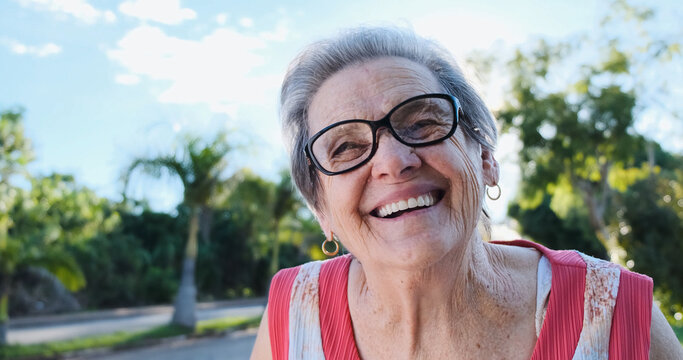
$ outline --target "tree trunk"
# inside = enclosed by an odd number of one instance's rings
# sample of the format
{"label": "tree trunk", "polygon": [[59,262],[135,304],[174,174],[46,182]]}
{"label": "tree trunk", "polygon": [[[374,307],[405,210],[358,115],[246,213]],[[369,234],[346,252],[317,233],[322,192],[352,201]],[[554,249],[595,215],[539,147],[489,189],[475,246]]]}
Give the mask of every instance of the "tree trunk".
{"label": "tree trunk", "polygon": [[200,208],[200,213],[199,230],[201,234],[202,241],[207,245],[211,240],[211,231],[213,219],[213,211],[209,206],[204,206]]}
{"label": "tree trunk", "polygon": [[0,346],[7,344],[7,336],[9,329],[9,303],[10,281],[10,276],[7,274],[2,274],[2,277],[0,279]]}
{"label": "tree trunk", "polygon": [[[626,252],[621,246],[615,236],[611,236],[604,221],[604,210],[606,207],[606,195],[599,198],[595,190],[587,183],[580,183],[577,188],[580,189],[584,202],[587,207],[589,215],[589,222],[598,239],[608,252],[611,261],[624,266],[624,260],[626,256]],[[602,191],[610,191],[605,189]]]}
{"label": "tree trunk", "polygon": [[194,329],[196,324],[196,315],[195,311],[196,299],[196,289],[194,281],[195,275],[195,266],[197,254],[197,239],[199,224],[199,211],[195,206],[191,210],[191,214],[188,232],[188,241],[187,241],[180,285],[175,301],[172,323]]}

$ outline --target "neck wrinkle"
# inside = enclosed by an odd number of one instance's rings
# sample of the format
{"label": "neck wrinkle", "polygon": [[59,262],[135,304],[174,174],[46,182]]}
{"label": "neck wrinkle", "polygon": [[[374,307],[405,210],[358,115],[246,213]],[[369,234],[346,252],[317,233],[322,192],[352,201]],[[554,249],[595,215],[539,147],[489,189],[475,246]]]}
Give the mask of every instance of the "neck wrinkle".
{"label": "neck wrinkle", "polygon": [[398,331],[412,339],[417,347],[421,327],[442,323],[445,331],[454,331],[475,319],[497,322],[502,307],[514,294],[514,288],[509,272],[505,270],[502,252],[494,246],[483,242],[476,231],[465,249],[455,249],[432,267],[416,272],[390,270],[382,271],[356,261],[359,280],[354,290],[357,297],[354,302],[374,315],[380,315],[381,326]]}

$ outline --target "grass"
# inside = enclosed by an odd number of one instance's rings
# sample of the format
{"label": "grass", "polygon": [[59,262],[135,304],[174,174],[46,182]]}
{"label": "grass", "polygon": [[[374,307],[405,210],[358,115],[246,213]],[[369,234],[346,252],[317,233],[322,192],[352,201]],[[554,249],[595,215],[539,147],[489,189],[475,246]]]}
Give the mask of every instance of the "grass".
{"label": "grass", "polygon": [[238,318],[217,318],[219,319],[206,320],[198,322],[197,328],[195,333],[199,335],[206,335],[220,333],[230,330],[238,330],[255,327],[259,325],[261,320],[261,316],[254,317],[250,317],[246,318],[242,317]]}
{"label": "grass", "polygon": [[0,359],[34,359],[59,358],[64,355],[88,349],[105,348],[119,349],[147,345],[159,339],[178,336],[197,337],[215,335],[229,331],[259,326],[260,316],[256,317],[232,317],[209,320],[199,321],[195,330],[179,326],[169,325],[159,326],[148,330],[136,332],[120,332],[70,340],[27,345],[16,345],[0,346]]}

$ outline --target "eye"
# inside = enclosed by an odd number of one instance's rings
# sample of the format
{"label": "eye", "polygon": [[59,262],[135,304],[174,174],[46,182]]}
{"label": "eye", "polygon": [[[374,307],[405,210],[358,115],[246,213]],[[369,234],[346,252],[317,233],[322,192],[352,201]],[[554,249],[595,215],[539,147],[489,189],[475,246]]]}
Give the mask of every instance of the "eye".
{"label": "eye", "polygon": [[422,137],[429,134],[430,132],[438,130],[443,126],[444,126],[444,122],[436,117],[427,117],[419,119],[412,122],[406,131],[413,137]]}
{"label": "eye", "polygon": [[363,154],[369,148],[369,144],[365,143],[346,141],[335,148],[332,153],[331,156],[332,159],[341,161],[345,160],[354,159]]}
{"label": "eye", "polygon": [[434,118],[427,118],[423,119],[420,119],[412,124],[413,129],[418,129],[429,126],[439,125],[443,123],[443,122],[438,120]]}

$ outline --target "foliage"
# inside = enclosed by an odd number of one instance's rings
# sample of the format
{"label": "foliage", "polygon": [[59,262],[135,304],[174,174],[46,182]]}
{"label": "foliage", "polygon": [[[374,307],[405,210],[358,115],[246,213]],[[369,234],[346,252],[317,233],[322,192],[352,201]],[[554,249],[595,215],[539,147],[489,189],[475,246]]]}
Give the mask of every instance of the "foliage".
{"label": "foliage", "polygon": [[683,346],[683,326],[673,326],[673,329],[678,339],[682,346]]}
{"label": "foliage", "polygon": [[558,216],[550,206],[550,196],[546,195],[540,205],[532,209],[524,209],[517,203],[511,204],[508,210],[508,215],[517,220],[525,236],[552,249],[574,249],[598,258],[608,259],[607,252],[597,239],[594,233],[587,222],[586,215],[580,213],[580,208],[572,208],[565,217]]}
{"label": "foliage", "polygon": [[94,309],[167,303],[171,302],[178,286],[179,268],[181,262],[186,224],[167,214],[144,211],[140,214],[122,213],[120,225],[113,232],[98,235],[86,243],[76,244],[71,249],[82,268],[89,285],[77,295],[83,306]]}
{"label": "foliage", "polygon": [[[629,264],[634,271],[645,273],[652,277],[656,286],[657,297],[665,314],[669,315],[683,311],[683,283],[682,279],[683,267],[680,257],[683,252],[683,169],[683,165],[671,172],[637,182],[619,197],[620,207],[617,213],[620,241],[628,251]],[[683,163],[683,157],[679,157],[681,166]]]}
{"label": "foliage", "polygon": [[[185,187],[185,201],[178,206],[176,216],[129,208],[129,201],[118,204],[99,197],[92,191],[78,184],[72,176],[57,174],[32,178],[24,171],[23,164],[32,158],[29,141],[20,132],[20,113],[11,116],[3,115],[4,133],[8,133],[8,119],[12,119],[13,138],[22,141],[3,141],[14,160],[6,163],[4,174],[27,176],[29,186],[17,187],[8,182],[0,182],[0,204],[7,212],[0,212],[0,263],[4,274],[15,274],[31,266],[41,266],[53,272],[71,290],[76,291],[78,301],[89,309],[168,303],[179,288],[178,281],[193,218],[201,231],[201,243],[197,255],[198,298],[205,300],[261,295],[265,294],[272,268],[295,266],[313,258],[320,258],[320,228],[295,193],[288,173],[284,172],[276,182],[264,179],[246,170],[227,180],[220,178],[225,165],[223,157],[229,149],[221,135],[208,144],[191,138],[174,155],[134,161],[127,175],[139,168],[155,177],[166,171],[179,176]],[[13,312],[28,311],[26,307],[18,307]]]}
{"label": "foliage", "polygon": [[[584,252],[604,255],[602,248],[606,249],[610,259],[654,277],[657,296],[665,306],[662,310],[668,315],[680,310],[683,303],[681,275],[683,271],[678,258],[683,251],[683,237],[681,233],[683,197],[680,170],[683,165],[680,156],[668,153],[653,142],[634,132],[634,123],[643,110],[639,104],[652,97],[647,85],[638,80],[648,66],[650,71],[681,54],[674,40],[656,39],[644,30],[640,34],[647,34],[636,48],[626,46],[619,35],[613,35],[610,25],[632,21],[641,27],[654,16],[652,11],[633,8],[624,1],[615,1],[612,6],[614,11],[603,23],[603,27],[597,36],[552,44],[542,40],[530,48],[519,48],[508,65],[512,80],[506,103],[498,114],[503,124],[503,131],[517,133],[523,146],[519,154],[522,182],[518,199],[510,207],[510,215],[517,219],[523,232],[538,241],[559,248],[582,248]],[[677,113],[673,110],[665,116],[676,119]],[[576,56],[585,53],[589,47],[593,56]]]}
{"label": "foliage", "polygon": [[[64,246],[64,251],[75,259],[85,277],[87,285],[75,294],[80,303],[88,309],[95,309],[170,303],[177,290],[190,212],[186,206],[180,205],[176,215],[156,213],[147,210],[137,213],[125,208],[117,208],[120,220],[113,229],[98,232],[88,240],[78,241]],[[265,295],[270,277],[269,268],[273,235],[272,220],[261,208],[270,208],[272,199],[255,200],[266,189],[275,189],[277,184],[251,174],[242,180],[234,179],[233,188],[238,190],[219,209],[211,212],[209,237],[202,240],[198,251],[196,276],[199,300],[208,300]],[[303,210],[288,216],[281,226],[279,263],[285,267],[295,266],[307,261],[319,251],[320,231],[316,222]]]}
{"label": "foliage", "polygon": [[25,174],[25,165],[32,161],[34,156],[33,154],[30,140],[24,136],[22,121],[22,111],[20,110],[10,110],[0,112],[0,183],[9,184],[11,176],[15,174]]}
{"label": "foliage", "polygon": [[160,177],[164,170],[175,176],[182,182],[184,191],[183,202],[190,207],[199,207],[208,206],[215,197],[222,192],[225,184],[222,174],[227,165],[225,157],[231,149],[226,139],[226,134],[219,132],[211,142],[205,143],[200,137],[186,136],[182,139],[181,148],[171,155],[163,155],[147,158],[136,158],[125,173],[124,180],[127,186],[131,174],[138,168],[152,177]]}
{"label": "foliage", "polygon": [[[186,206],[180,205],[175,216],[147,211],[138,214],[121,210],[121,220],[119,226],[109,233],[103,233],[86,242],[82,242],[69,248],[83,269],[88,285],[77,294],[80,302],[88,308],[92,309],[159,304],[171,302],[178,287],[179,268],[182,261],[184,245],[190,213]],[[197,259],[196,280],[199,300],[210,300],[264,295],[270,278],[269,266],[274,236],[271,217],[262,210],[272,207],[273,198],[261,197],[266,192],[275,189],[278,183],[268,181],[247,171],[241,171],[238,176],[232,178],[231,194],[220,208],[211,212],[209,237],[201,239]],[[308,261],[320,244],[320,231],[315,220],[309,217],[305,210],[290,215],[281,223],[279,264],[287,268]]]}
{"label": "foliage", "polygon": [[[55,174],[49,176],[30,178],[23,167],[32,159],[30,141],[24,137],[21,125],[21,113],[3,112],[0,121],[0,209],[0,291],[0,345],[6,341],[5,332],[9,308],[8,299],[14,275],[20,270],[30,267],[43,268],[55,275],[69,290],[77,290],[85,285],[85,279],[80,267],[72,255],[66,250],[66,246],[84,241],[102,231],[107,231],[117,225],[118,215],[107,201],[99,197],[89,189],[79,186],[71,176]],[[30,189],[14,186],[11,180],[14,175],[23,175],[30,183]]]}
{"label": "foliage", "polygon": [[107,201],[98,197],[91,191],[77,185],[72,177],[54,174],[47,177],[33,179],[31,190],[27,191],[16,189],[19,195],[15,205],[9,212],[12,219],[12,225],[9,229],[7,242],[2,252],[3,261],[2,272],[12,273],[21,266],[38,266],[46,268],[57,276],[68,289],[75,290],[85,285],[85,281],[78,265],[66,250],[64,246],[85,241],[101,231],[108,231],[118,223],[118,213],[110,207]]}
{"label": "foliage", "polygon": [[251,296],[264,293],[263,280],[256,276],[259,272],[263,273],[263,264],[259,259],[254,236],[255,226],[252,225],[251,220],[241,216],[237,210],[228,209],[213,212],[213,227],[209,241],[200,247],[197,262],[197,285],[199,290],[200,298],[207,300]]}
{"label": "foliage", "polygon": [[[572,90],[545,92],[537,85],[548,75],[552,62],[561,62],[562,49],[542,42],[531,54],[524,54],[519,50],[510,64],[513,79],[513,87],[510,100],[499,114],[506,130],[515,129],[521,140],[520,164],[524,181],[521,189],[522,207],[531,208],[538,206],[545,193],[555,195],[561,188],[580,197],[582,204],[588,211],[588,218],[595,234],[615,260],[623,257],[619,244],[608,233],[605,214],[615,190],[629,186],[627,179],[636,180],[649,173],[649,168],[637,164],[632,154],[643,151],[645,141],[631,130],[634,119],[635,94],[615,84],[598,85],[598,77],[606,72],[622,73],[628,70],[622,62],[625,55],[612,48],[607,59],[596,65],[583,65],[590,68],[587,75],[578,81],[582,86],[574,86]],[[610,182],[610,177],[619,183]]]}

